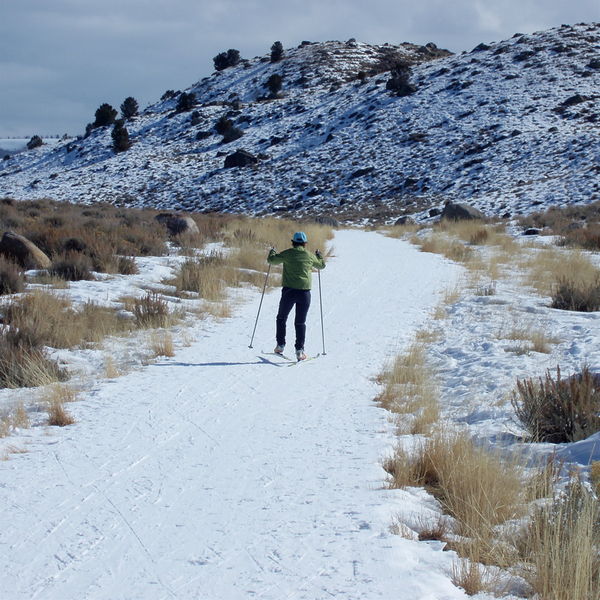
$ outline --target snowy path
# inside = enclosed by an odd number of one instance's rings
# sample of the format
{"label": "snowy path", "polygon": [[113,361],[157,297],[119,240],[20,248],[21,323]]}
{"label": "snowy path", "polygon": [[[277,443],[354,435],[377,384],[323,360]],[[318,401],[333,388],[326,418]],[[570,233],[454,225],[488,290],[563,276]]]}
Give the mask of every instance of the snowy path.
{"label": "snowy path", "polygon": [[[171,598],[216,600],[259,599],[442,599],[465,598],[442,571],[442,553],[432,545],[405,540],[388,532],[396,492],[381,489],[384,474],[379,463],[392,438],[386,414],[371,401],[378,390],[372,380],[385,358],[405,344],[439,299],[439,291],[456,277],[456,269],[435,255],[419,253],[408,244],[372,233],[347,231],[336,234],[335,255],[323,273],[327,356],[294,367],[276,366],[260,350],[271,350],[278,290],[266,296],[254,350],[247,348],[259,297],[238,308],[236,317],[207,328],[193,345],[169,359],[113,381],[101,382],[86,398],[71,407],[79,423],[70,428],[30,433],[27,453],[0,464],[0,599],[145,599]],[[320,351],[318,296],[315,292],[308,324],[308,353]]]}

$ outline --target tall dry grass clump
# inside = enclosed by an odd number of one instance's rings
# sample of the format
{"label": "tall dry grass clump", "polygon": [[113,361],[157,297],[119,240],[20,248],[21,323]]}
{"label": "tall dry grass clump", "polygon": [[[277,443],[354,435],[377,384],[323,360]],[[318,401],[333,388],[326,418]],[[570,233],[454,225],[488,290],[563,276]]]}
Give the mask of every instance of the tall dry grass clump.
{"label": "tall dry grass clump", "polygon": [[227,285],[235,285],[237,281],[237,273],[228,262],[222,253],[214,252],[208,255],[191,258],[182,263],[174,278],[167,283],[175,286],[178,293],[185,292],[192,292],[197,294],[203,299],[214,302],[219,302],[225,299]]}
{"label": "tall dry grass clump", "polygon": [[15,262],[7,259],[0,255],[0,295],[19,293],[25,290],[25,279],[22,268]]}
{"label": "tall dry grass clump", "polygon": [[557,281],[552,297],[551,307],[557,309],[584,312],[592,312],[600,310],[600,271],[595,281],[585,282],[580,282],[571,278],[562,278]]}
{"label": "tall dry grass clump", "polygon": [[527,566],[523,569],[522,576],[530,583],[534,596],[542,599],[563,600],[592,600],[600,597],[600,503],[575,476],[569,483],[565,491],[557,493],[550,502],[536,509],[529,524],[523,533],[520,545],[522,556]]}
{"label": "tall dry grass clump", "polygon": [[159,328],[163,328],[172,324],[174,320],[174,316],[169,309],[168,302],[159,294],[154,292],[150,292],[141,298],[134,298],[129,308],[133,314],[136,327],[140,329]]}
{"label": "tall dry grass clump", "polygon": [[548,370],[544,378],[531,378],[517,381],[517,389],[513,392],[511,400],[516,416],[535,442],[565,443],[583,440],[600,430],[600,375],[591,372],[588,366],[584,366],[581,372],[563,379],[559,366],[554,378]]}
{"label": "tall dry grass clump", "polygon": [[160,356],[171,357],[175,355],[174,345],[172,335],[166,331],[162,331],[160,332],[153,332],[150,338],[150,347],[152,351],[152,355],[156,357]]}
{"label": "tall dry grass clump", "polygon": [[523,505],[521,472],[514,461],[507,461],[487,450],[477,446],[465,433],[438,431],[430,438],[421,443],[414,453],[408,453],[400,448],[384,465],[390,475],[392,487],[420,486],[426,488],[439,500],[445,511],[456,519],[459,525],[457,533],[468,538],[472,538],[489,545],[487,551],[491,552],[495,527],[522,514]]}
{"label": "tall dry grass clump", "polygon": [[425,335],[420,337],[403,353],[396,357],[390,366],[380,375],[379,379],[384,385],[384,389],[378,399],[384,408],[398,415],[403,415],[402,421],[398,420],[398,425],[402,430],[407,429],[413,434],[426,432],[431,424],[437,421],[439,417],[439,408],[437,388],[435,375],[427,360],[426,353],[428,339]]}

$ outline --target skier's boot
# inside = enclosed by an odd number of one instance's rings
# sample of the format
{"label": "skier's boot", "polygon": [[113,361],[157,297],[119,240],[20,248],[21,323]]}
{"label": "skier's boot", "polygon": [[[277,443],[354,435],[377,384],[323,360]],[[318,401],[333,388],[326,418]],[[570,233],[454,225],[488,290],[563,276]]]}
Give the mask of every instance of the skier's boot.
{"label": "skier's boot", "polygon": [[296,351],[296,355],[297,361],[301,361],[306,359],[307,357],[304,351],[304,349],[297,349]]}
{"label": "skier's boot", "polygon": [[282,355],[284,351],[285,346],[281,345],[277,345],[274,350],[274,353],[277,354]]}

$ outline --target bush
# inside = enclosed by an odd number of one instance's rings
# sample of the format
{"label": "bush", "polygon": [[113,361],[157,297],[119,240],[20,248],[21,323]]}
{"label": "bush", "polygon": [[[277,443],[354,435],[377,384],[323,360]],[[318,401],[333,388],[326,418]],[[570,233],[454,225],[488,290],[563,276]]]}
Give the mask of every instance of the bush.
{"label": "bush", "polygon": [[238,50],[234,49],[229,49],[228,51],[220,53],[216,56],[213,59],[215,70],[220,71],[230,67],[236,66],[240,61],[240,54]]}
{"label": "bush", "polygon": [[123,152],[127,150],[131,147],[131,143],[129,138],[129,134],[127,129],[124,125],[124,121],[120,119],[115,122],[111,135],[113,142],[113,149],[115,153]]}
{"label": "bush", "polygon": [[185,112],[191,110],[196,104],[196,98],[194,93],[190,93],[182,92],[179,97],[176,106],[176,113]]}
{"label": "bush", "polygon": [[517,416],[534,441],[556,443],[575,442],[586,438],[600,430],[600,375],[592,373],[586,365],[581,372],[563,380],[558,366],[556,380],[547,372],[544,379],[540,378],[537,382],[533,379],[517,380],[517,390],[513,393],[511,401]]}
{"label": "bush", "polygon": [[167,302],[157,293],[148,293],[145,297],[134,299],[133,304],[132,311],[134,315],[136,324],[138,328],[159,328],[166,327],[169,323],[170,319],[170,315]]}
{"label": "bush", "polygon": [[242,137],[244,133],[242,129],[235,127],[230,128],[223,136],[221,142],[224,144],[232,142]]}
{"label": "bush", "polygon": [[103,103],[95,112],[95,120],[92,126],[94,128],[106,126],[111,125],[115,122],[117,115],[117,110],[107,103]]}
{"label": "bush", "polygon": [[591,312],[600,310],[600,277],[593,283],[579,282],[566,278],[562,278],[558,283],[552,296],[551,308],[583,312]]}
{"label": "bush", "polygon": [[48,359],[42,346],[30,336],[25,335],[14,326],[7,325],[0,335],[0,388],[36,387],[58,381],[65,381],[68,377],[67,372],[59,367],[56,361]]}
{"label": "bush", "polygon": [[233,122],[224,115],[219,118],[214,127],[215,131],[221,135],[225,135],[229,130],[233,128]]}
{"label": "bush", "polygon": [[386,84],[386,88],[399,96],[406,96],[412,94],[417,91],[417,87],[409,83],[409,80],[411,72],[410,66],[405,63],[398,63],[391,72],[391,77]]}
{"label": "bush", "polygon": [[28,142],[26,146],[30,150],[31,150],[40,146],[43,145],[43,141],[41,137],[37,135],[34,135]]}
{"label": "bush", "polygon": [[138,115],[139,107],[138,102],[132,97],[127,97],[121,105],[120,107],[122,118],[126,120],[129,120]]}
{"label": "bush", "polygon": [[92,273],[92,262],[89,256],[76,251],[68,251],[61,256],[58,256],[52,263],[48,272],[52,275],[68,281],[91,280],[95,279]]}
{"label": "bush", "polygon": [[135,261],[134,257],[128,257],[122,256],[117,258],[117,270],[119,274],[126,275],[131,275],[139,273],[139,270]]}
{"label": "bush", "polygon": [[0,256],[0,295],[10,294],[22,292],[25,287],[25,279],[22,270],[18,264],[5,258]]}
{"label": "bush", "polygon": [[275,41],[271,47],[271,52],[270,59],[272,63],[280,61],[283,57],[284,53],[283,44],[279,41]]}
{"label": "bush", "polygon": [[266,87],[268,88],[270,92],[272,97],[276,97],[278,93],[282,87],[282,76],[278,74],[272,74],[269,78],[266,83]]}

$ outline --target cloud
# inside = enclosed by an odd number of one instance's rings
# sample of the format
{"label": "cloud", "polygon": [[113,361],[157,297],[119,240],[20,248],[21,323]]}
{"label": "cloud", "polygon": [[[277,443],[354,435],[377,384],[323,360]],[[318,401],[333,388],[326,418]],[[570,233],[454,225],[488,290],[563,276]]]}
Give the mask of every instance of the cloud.
{"label": "cloud", "polygon": [[422,0],[418,3],[406,0],[291,0],[276,0],[115,0],[21,0],[4,4],[0,21],[0,73],[3,83],[1,92],[0,135],[42,133],[82,132],[101,102],[118,106],[126,96],[133,95],[143,106],[157,99],[165,89],[184,89],[212,71],[212,57],[223,49],[238,48],[244,57],[266,54],[274,40],[281,40],[285,47],[295,46],[304,39],[313,41],[354,38],[373,43],[409,41],[422,44],[430,41],[455,51],[468,50],[480,42],[507,38],[517,31],[526,33],[570,22],[600,20],[598,0],[475,0]]}

